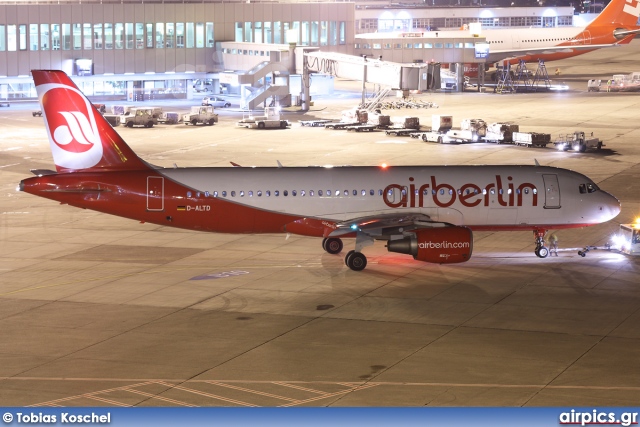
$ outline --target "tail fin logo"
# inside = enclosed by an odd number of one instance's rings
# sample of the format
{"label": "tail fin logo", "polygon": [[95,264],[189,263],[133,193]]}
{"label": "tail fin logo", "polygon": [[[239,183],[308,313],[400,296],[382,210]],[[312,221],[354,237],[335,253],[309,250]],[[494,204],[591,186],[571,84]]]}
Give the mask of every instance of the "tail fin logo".
{"label": "tail fin logo", "polygon": [[[637,18],[640,16],[640,3],[636,0],[626,0],[626,3],[623,8],[623,12],[628,14]],[[635,2],[635,6],[631,5]]]}
{"label": "tail fin logo", "polygon": [[82,153],[90,150],[97,141],[90,142],[93,138],[91,126],[85,115],[79,112],[59,112],[66,119],[67,125],[61,125],[54,130],[53,137],[54,142],[63,150],[75,153]]}
{"label": "tail fin logo", "polygon": [[88,100],[75,88],[65,85],[53,83],[36,86],[42,103],[43,113],[45,120],[55,164],[60,167],[76,170],[85,169],[95,166],[101,161],[103,154],[103,146],[96,122],[95,112]]}

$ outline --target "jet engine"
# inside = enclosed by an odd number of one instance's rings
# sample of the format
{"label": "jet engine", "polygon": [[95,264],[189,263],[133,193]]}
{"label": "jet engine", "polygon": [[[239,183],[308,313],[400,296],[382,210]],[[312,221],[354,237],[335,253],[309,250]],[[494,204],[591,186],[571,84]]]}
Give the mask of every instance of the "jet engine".
{"label": "jet engine", "polygon": [[468,227],[454,226],[446,226],[448,227],[417,229],[413,235],[397,240],[388,240],[387,245],[388,251],[412,255],[417,260],[439,264],[464,262],[470,259],[473,247],[473,239],[472,232]]}

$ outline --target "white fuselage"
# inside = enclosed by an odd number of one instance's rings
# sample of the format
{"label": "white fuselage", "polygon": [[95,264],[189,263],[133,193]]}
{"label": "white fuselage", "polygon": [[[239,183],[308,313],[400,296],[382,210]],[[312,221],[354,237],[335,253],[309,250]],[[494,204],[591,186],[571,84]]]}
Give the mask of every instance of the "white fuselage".
{"label": "white fuselage", "polygon": [[614,218],[620,210],[618,199],[601,190],[589,179],[581,174],[559,168],[532,166],[416,166],[383,168],[377,167],[238,168],[207,168],[163,169],[159,171],[166,177],[191,189],[185,200],[201,204],[212,198],[219,199],[261,211],[340,222],[359,217],[411,213],[427,214],[431,220],[478,228],[531,228],[535,226],[557,227],[595,224]]}

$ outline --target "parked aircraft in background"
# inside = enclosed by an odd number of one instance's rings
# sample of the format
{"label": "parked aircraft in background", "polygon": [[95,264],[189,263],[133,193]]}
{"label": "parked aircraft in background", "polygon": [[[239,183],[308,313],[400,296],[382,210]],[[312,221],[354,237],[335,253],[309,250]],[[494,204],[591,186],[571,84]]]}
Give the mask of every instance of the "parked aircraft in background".
{"label": "parked aircraft in background", "polygon": [[640,28],[637,24],[640,13],[640,3],[636,0],[612,0],[605,9],[589,24],[585,27],[566,27],[482,30],[482,34],[490,45],[488,63],[514,58],[515,63],[522,59],[526,62],[539,60],[550,61],[563,59],[583,54],[601,48],[627,44],[640,32]]}
{"label": "parked aircraft in background", "polygon": [[546,230],[589,226],[610,220],[620,212],[619,201],[582,174],[559,168],[535,166],[415,166],[389,167],[268,167],[162,168],[151,165],[138,157],[62,71],[33,71],[34,78],[57,171],[36,170],[37,176],[20,181],[19,190],[71,205],[151,223],[201,231],[232,233],[289,233],[322,238],[324,250],[335,255],[343,249],[342,237],[355,237],[355,249],[348,252],[344,260],[351,270],[363,270],[368,262],[361,249],[379,240],[384,240],[389,251],[412,255],[417,260],[442,264],[468,261],[472,254],[473,244],[472,230],[533,230],[536,241],[535,253],[542,259],[549,254],[543,239]]}

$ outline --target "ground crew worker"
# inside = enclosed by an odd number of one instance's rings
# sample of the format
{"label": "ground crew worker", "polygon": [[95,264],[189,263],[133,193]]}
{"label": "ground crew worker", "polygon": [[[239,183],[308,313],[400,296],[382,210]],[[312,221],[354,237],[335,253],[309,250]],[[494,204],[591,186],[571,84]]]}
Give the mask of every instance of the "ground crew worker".
{"label": "ground crew worker", "polygon": [[610,92],[611,81],[610,78],[607,82],[607,92]]}
{"label": "ground crew worker", "polygon": [[557,251],[558,249],[558,239],[555,233],[552,233],[548,238],[548,242],[550,250],[550,255],[552,255],[555,253],[556,258],[558,255]]}
{"label": "ground crew worker", "polygon": [[559,76],[560,75],[560,71],[559,68],[556,68],[555,73],[556,76]]}

